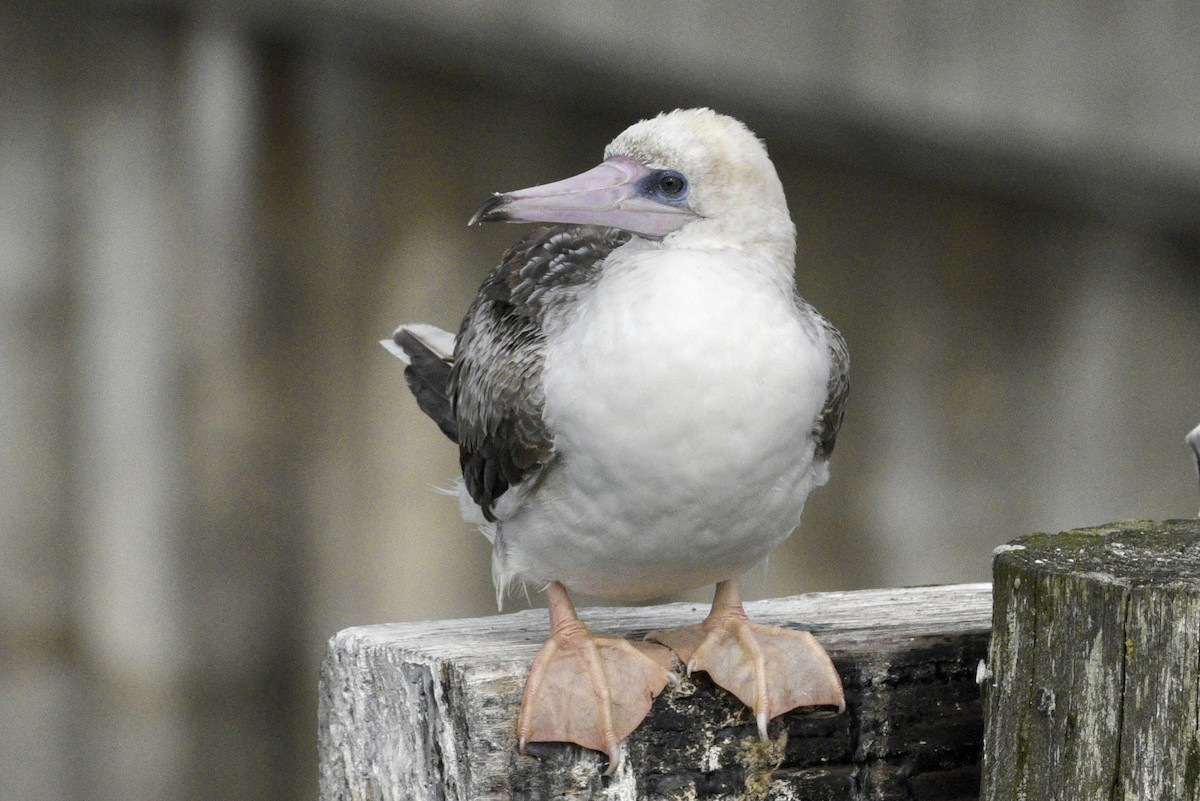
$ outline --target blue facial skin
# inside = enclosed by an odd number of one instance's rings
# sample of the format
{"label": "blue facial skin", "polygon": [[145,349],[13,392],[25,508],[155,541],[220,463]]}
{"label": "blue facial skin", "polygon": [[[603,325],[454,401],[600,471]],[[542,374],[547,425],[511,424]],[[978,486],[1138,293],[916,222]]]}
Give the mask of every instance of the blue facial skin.
{"label": "blue facial skin", "polygon": [[664,204],[682,208],[687,208],[688,183],[686,178],[679,172],[672,170],[658,170],[648,174],[637,183],[637,190],[640,195],[647,198]]}

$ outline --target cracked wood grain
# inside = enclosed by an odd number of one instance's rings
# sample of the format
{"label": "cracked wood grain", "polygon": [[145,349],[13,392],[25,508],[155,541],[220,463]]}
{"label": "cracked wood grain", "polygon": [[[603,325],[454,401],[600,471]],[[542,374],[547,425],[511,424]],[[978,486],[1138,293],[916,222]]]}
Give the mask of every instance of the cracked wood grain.
{"label": "cracked wood grain", "polygon": [[[991,605],[989,584],[817,594],[747,603],[747,612],[757,621],[812,630],[828,650],[846,686],[848,709],[842,716],[823,710],[797,710],[771,722],[769,743],[759,741],[752,715],[700,673],[658,697],[649,717],[626,742],[622,769],[612,779],[603,779],[604,757],[567,744],[531,744],[525,757],[516,754],[515,719],[526,671],[547,630],[544,609],[470,620],[371,626],[347,629],[331,639],[319,685],[321,800],[566,798],[571,799],[898,799],[929,801],[977,798],[983,721],[974,672],[987,647]],[[654,607],[580,610],[592,628],[633,637],[655,630],[698,622],[708,610],[704,604],[682,603]]]}

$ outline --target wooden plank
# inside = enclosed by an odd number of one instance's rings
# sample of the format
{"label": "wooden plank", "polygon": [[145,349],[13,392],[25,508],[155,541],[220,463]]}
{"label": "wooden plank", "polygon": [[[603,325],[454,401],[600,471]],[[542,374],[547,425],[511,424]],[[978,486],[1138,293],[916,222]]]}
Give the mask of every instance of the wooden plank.
{"label": "wooden plank", "polygon": [[[647,721],[627,740],[622,767],[612,779],[603,779],[604,757],[570,745],[533,744],[525,757],[516,754],[515,719],[527,667],[546,634],[545,610],[467,620],[347,628],[332,639],[322,667],[320,698],[321,800],[361,799],[644,798],[964,799],[977,797],[982,724],[975,674],[990,635],[990,585],[974,585],[814,594],[746,604],[749,615],[759,621],[812,630],[828,649],[846,685],[848,711],[843,716],[820,710],[798,710],[772,722],[770,744],[758,740],[753,719],[739,703],[700,674],[659,696]],[[649,608],[589,608],[580,613],[591,627],[638,638],[651,630],[698,622],[708,610],[704,604],[679,603]]]}
{"label": "wooden plank", "polygon": [[988,801],[1069,798],[1080,801],[1092,799],[1200,798],[1200,520],[1159,522],[1138,521],[1067,532],[1024,536],[999,550],[995,560],[994,636],[989,661],[991,680],[985,683],[987,730],[982,797]]}

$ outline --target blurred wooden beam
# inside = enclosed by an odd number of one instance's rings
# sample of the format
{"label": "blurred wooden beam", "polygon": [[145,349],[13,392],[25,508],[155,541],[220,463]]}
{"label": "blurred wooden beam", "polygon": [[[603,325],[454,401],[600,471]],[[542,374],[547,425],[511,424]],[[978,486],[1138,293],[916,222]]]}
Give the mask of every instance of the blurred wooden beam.
{"label": "blurred wooden beam", "polygon": [[[491,4],[462,0],[399,3],[368,0],[257,0],[218,11],[251,22],[255,29],[442,76],[453,75],[549,106],[625,119],[679,106],[710,105],[742,118],[779,150],[783,141],[838,162],[1069,207],[1131,223],[1195,233],[1195,209],[1200,199],[1200,67],[1200,7],[1186,4],[1148,8],[1136,4],[1098,14],[1090,2],[959,4],[933,12],[922,4],[760,3],[752,15],[736,4],[677,0],[637,6],[636,14],[620,2]],[[211,5],[193,0],[94,0],[101,6],[154,13],[210,14]]]}

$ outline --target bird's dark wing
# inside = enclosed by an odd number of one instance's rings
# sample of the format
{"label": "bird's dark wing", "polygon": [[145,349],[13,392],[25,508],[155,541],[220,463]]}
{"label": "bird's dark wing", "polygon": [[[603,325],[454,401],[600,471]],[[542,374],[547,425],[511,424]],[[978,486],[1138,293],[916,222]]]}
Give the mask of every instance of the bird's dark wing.
{"label": "bird's dark wing", "polygon": [[557,226],[539,229],[513,246],[483,284],[459,331],[449,385],[460,449],[460,460],[466,487],[488,520],[494,520],[494,504],[509,488],[536,478],[553,457],[553,441],[542,420],[544,397],[542,381],[545,347],[542,324],[547,304],[567,303],[594,281],[605,258],[631,237],[628,233],[612,229],[577,226]]}
{"label": "bird's dark wing", "polygon": [[828,460],[833,451],[844,416],[849,392],[849,359],[847,345],[840,332],[827,320],[814,311],[813,313],[826,333],[831,364],[830,377],[827,386],[826,403],[818,418],[814,433],[817,438],[817,455]]}

